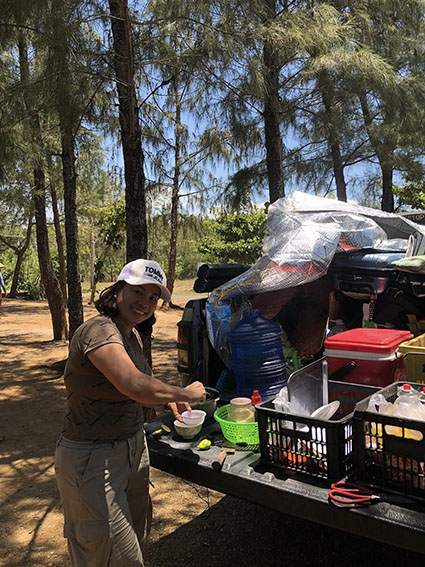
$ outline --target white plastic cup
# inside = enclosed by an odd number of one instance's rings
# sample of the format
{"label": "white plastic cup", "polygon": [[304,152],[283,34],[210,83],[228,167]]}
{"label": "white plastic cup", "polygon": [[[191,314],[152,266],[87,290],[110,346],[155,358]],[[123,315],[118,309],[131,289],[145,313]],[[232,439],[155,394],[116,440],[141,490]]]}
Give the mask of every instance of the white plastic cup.
{"label": "white plastic cup", "polygon": [[202,424],[204,421],[207,413],[202,410],[188,410],[190,411],[185,411],[181,414],[184,422],[187,425],[194,426]]}

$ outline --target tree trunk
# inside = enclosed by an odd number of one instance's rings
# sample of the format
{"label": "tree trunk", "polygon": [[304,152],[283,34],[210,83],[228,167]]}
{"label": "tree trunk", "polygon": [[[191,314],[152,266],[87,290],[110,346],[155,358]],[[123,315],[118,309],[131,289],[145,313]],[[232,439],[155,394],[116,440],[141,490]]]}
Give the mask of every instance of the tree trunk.
{"label": "tree trunk", "polygon": [[49,169],[50,181],[49,185],[52,204],[53,217],[58,254],[59,268],[59,280],[65,302],[67,302],[66,268],[63,239],[60,223],[56,188],[53,179],[53,170],[50,159],[49,164]]}
{"label": "tree trunk", "polygon": [[333,168],[338,200],[346,202],[347,200],[346,184],[344,174],[344,170],[339,141],[337,122],[337,118],[335,110],[333,89],[330,77],[327,72],[322,72],[319,77],[318,83],[321,92],[322,100],[325,110],[326,127],[328,136],[328,141],[331,152]]}
{"label": "tree trunk", "polygon": [[90,218],[90,295],[89,304],[93,304],[95,300],[96,289],[97,281],[95,277],[95,244],[94,225],[93,218]]}
{"label": "tree trunk", "polygon": [[[33,196],[36,224],[37,249],[42,283],[45,291],[51,314],[54,340],[65,340],[68,334],[67,330],[65,304],[63,296],[52,266],[50,255],[45,206],[45,180],[43,167],[40,159],[36,157],[36,162],[34,166],[34,181]],[[43,145],[42,141],[41,130],[38,113],[30,102],[32,94],[26,89],[24,99],[27,110],[32,114],[31,135],[39,150],[34,152],[38,156]],[[21,79],[24,84],[28,85],[30,77],[26,42],[21,32],[18,38],[19,59]]]}
{"label": "tree trunk", "polygon": [[76,206],[76,181],[75,162],[74,139],[72,134],[65,131],[62,135],[62,156],[64,187],[65,224],[67,259],[68,301],[70,332],[70,338],[77,328],[82,324],[84,319],[83,312],[78,251],[78,226]]}
{"label": "tree trunk", "polygon": [[68,52],[66,40],[67,34],[62,15],[62,4],[60,0],[54,0],[52,7],[54,22],[53,27],[57,72],[56,95],[56,102],[60,125],[62,153],[61,154],[63,174],[64,190],[65,225],[67,264],[68,300],[70,338],[77,328],[84,320],[79,266],[78,247],[78,225],[76,208],[76,182],[74,129],[77,121],[75,115],[72,98],[70,92],[70,75],[67,62]]}
{"label": "tree trunk", "polygon": [[66,315],[64,299],[57,279],[55,275],[51,261],[48,238],[47,223],[46,219],[45,186],[44,172],[42,168],[36,168],[34,171],[34,201],[36,224],[36,234],[39,263],[42,283],[45,291],[51,314],[53,329],[54,340],[67,340],[67,332]]}
{"label": "tree trunk", "polygon": [[382,171],[382,184],[383,186],[381,204],[381,210],[394,213],[393,177],[394,161],[394,148],[389,140],[384,139],[383,141],[379,140],[377,136],[373,134],[372,128],[373,122],[370,114],[365,91],[362,91],[359,96],[364,121],[367,129],[370,142],[377,157]]}
{"label": "tree trunk", "polygon": [[[174,74],[173,86],[176,111],[175,118],[175,125],[174,170],[172,196],[171,201],[170,224],[170,250],[168,259],[167,282],[167,287],[172,294],[174,286],[175,276],[177,239],[178,229],[178,211],[179,197],[180,169],[181,135],[181,107],[178,88],[177,74]],[[167,306],[167,302],[163,301],[163,307]],[[170,305],[173,303],[170,301]]]}
{"label": "tree trunk", "polygon": [[20,272],[24,257],[25,253],[29,246],[30,242],[33,223],[33,213],[31,212],[27,228],[25,239],[23,245],[15,249],[16,256],[16,260],[12,283],[9,294],[9,297],[13,298],[16,297]]}
{"label": "tree trunk", "polygon": [[20,272],[22,265],[24,257],[24,253],[20,249],[16,256],[16,259],[12,282],[9,293],[9,298],[16,298],[17,291]]}
{"label": "tree trunk", "polygon": [[119,104],[119,117],[123,152],[126,192],[126,256],[127,262],[141,257],[146,259],[148,250],[146,213],[144,162],[144,157],[141,145],[141,136],[136,95],[134,81],[134,70],[131,33],[127,0],[109,0],[114,53],[114,64]]}
{"label": "tree trunk", "polygon": [[[282,150],[283,146],[280,131],[280,111],[279,78],[280,67],[278,54],[271,41],[266,40],[264,44],[263,53],[265,91],[264,110],[264,125],[266,154],[267,174],[268,178],[270,203],[274,202],[285,195],[283,175],[283,159]],[[265,0],[265,13],[266,21],[276,16],[276,5],[275,0]]]}
{"label": "tree trunk", "polygon": [[[134,83],[134,70],[131,33],[127,0],[109,0],[114,53],[114,64],[119,104],[119,116],[123,153],[125,178],[126,220],[126,262],[139,258],[147,258],[148,247],[146,213],[144,156],[141,145],[141,136],[136,95]],[[142,336],[145,357],[152,367],[151,346],[151,337]],[[152,412],[145,407],[145,415],[152,417]]]}
{"label": "tree trunk", "polygon": [[381,163],[382,176],[383,182],[383,188],[381,206],[381,210],[388,212],[394,212],[394,206],[393,183],[393,162],[384,163],[386,162]]}
{"label": "tree trunk", "polygon": [[344,167],[341,155],[340,146],[338,142],[334,142],[336,143],[331,144],[331,153],[332,157],[333,167],[337,192],[337,199],[341,201],[347,202],[347,195],[345,178],[344,173]]}
{"label": "tree trunk", "polygon": [[[175,279],[176,258],[177,254],[176,252],[177,244],[178,220],[178,203],[179,199],[178,190],[178,186],[173,188],[173,192],[171,204],[171,210],[170,223],[171,227],[169,259],[168,263],[167,280],[167,287],[172,295]],[[176,182],[175,178],[174,184]]]}

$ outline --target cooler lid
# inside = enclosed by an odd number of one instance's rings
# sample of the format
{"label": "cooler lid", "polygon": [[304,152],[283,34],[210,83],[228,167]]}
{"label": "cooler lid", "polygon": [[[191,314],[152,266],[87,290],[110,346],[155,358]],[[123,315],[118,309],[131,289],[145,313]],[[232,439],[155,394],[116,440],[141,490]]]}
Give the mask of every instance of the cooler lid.
{"label": "cooler lid", "polygon": [[359,328],[345,331],[332,336],[325,340],[325,348],[330,350],[367,352],[378,353],[390,353],[396,350],[399,344],[414,337],[409,331],[392,329]]}
{"label": "cooler lid", "polygon": [[329,269],[331,271],[337,271],[341,269],[356,269],[382,271],[396,271],[396,267],[390,264],[394,261],[399,260],[405,257],[405,252],[401,251],[393,251],[374,249],[361,249],[348,252],[340,252],[335,254]]}

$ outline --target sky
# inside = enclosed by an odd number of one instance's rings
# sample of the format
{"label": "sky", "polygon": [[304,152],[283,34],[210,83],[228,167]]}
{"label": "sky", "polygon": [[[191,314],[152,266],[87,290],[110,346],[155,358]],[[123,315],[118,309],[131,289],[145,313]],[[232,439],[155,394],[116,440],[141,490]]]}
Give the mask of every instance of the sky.
{"label": "sky", "polygon": [[[348,199],[354,202],[361,202],[363,198],[365,181],[373,175],[380,177],[380,169],[377,164],[369,163],[361,163],[345,168],[344,173],[346,178]],[[223,180],[223,185],[227,184],[228,180],[238,169],[237,164],[218,162],[215,164],[206,164],[204,167],[215,177]],[[116,166],[123,169],[122,149],[120,146],[112,151],[114,144],[112,139],[108,139],[107,144],[109,157],[107,158],[108,167]],[[164,190],[163,194],[156,197],[153,206],[153,212],[160,213],[169,200],[170,194]],[[285,195],[288,196],[294,191],[305,191],[306,187],[302,183],[298,183],[293,180],[289,180],[285,182]],[[180,211],[188,213],[196,213],[200,208],[194,207],[189,198],[182,197],[180,200]],[[267,190],[263,190],[257,195],[253,196],[252,201],[256,206],[261,208],[268,199],[268,194]],[[292,134],[282,140],[287,147],[293,147],[298,143]],[[156,175],[145,166],[145,175],[151,181]],[[402,183],[401,175],[396,171],[394,174],[394,183],[398,184]],[[190,188],[185,188],[182,193],[191,193]],[[260,157],[253,157],[251,163],[260,160]],[[331,188],[335,195],[336,189],[333,181]],[[323,191],[323,197],[328,188],[324,186]],[[218,202],[214,201],[211,206],[217,206]],[[246,166],[251,165],[247,161]]]}

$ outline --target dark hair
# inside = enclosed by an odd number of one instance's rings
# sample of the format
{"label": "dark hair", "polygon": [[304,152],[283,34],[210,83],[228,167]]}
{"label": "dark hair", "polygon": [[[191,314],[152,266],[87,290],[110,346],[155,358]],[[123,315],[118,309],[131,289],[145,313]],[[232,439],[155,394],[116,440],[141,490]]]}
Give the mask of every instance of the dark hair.
{"label": "dark hair", "polygon": [[154,314],[152,314],[149,318],[135,326],[137,330],[141,335],[149,337],[152,335],[153,330],[153,326],[156,322],[156,318]]}
{"label": "dark hair", "polygon": [[[98,312],[99,312],[110,317],[116,317],[119,313],[117,302],[117,293],[126,285],[126,281],[119,281],[101,291],[99,298],[95,302],[95,306]],[[145,336],[151,336],[153,327],[156,321],[154,314],[152,314],[148,319],[138,324],[136,327],[139,333]]]}
{"label": "dark hair", "polygon": [[118,308],[116,298],[119,291],[121,289],[124,287],[125,283],[124,281],[119,281],[101,291],[99,298],[95,302],[95,306],[97,311],[108,316],[112,317],[118,315]]}

